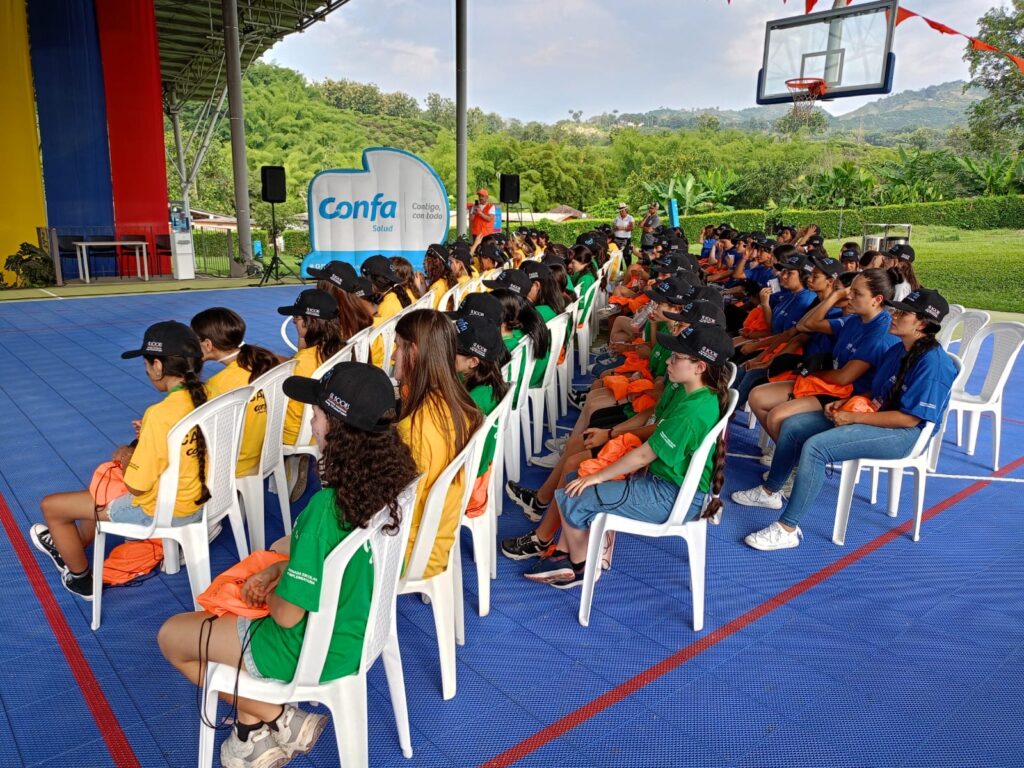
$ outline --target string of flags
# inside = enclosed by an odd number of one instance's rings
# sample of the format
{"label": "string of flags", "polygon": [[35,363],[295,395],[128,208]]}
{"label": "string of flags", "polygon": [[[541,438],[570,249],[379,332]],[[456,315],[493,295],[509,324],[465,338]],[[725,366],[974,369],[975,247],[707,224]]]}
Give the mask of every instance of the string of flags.
{"label": "string of flags", "polygon": [[[924,16],[900,5],[897,9],[896,26],[914,17],[921,19],[930,27],[939,33],[963,37],[969,41],[972,48],[977,51],[997,53],[1006,57],[1014,63],[1023,74],[1024,72],[1024,58],[1004,51],[984,41],[953,29],[947,25]],[[805,12],[809,14],[813,11],[819,0],[804,0]],[[854,0],[846,0],[846,5],[850,5]],[[727,0],[730,5],[731,0]],[[785,4],[787,0],[782,0]]]}

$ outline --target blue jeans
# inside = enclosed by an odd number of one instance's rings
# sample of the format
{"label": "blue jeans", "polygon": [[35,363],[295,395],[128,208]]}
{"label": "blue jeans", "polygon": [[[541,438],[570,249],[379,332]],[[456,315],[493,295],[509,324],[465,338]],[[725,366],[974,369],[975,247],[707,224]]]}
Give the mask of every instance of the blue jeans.
{"label": "blue jeans", "polygon": [[[563,489],[555,490],[555,498],[566,524],[577,529],[589,528],[594,518],[601,513],[607,513],[645,522],[659,524],[665,522],[671,514],[680,486],[642,470],[619,481],[610,480],[587,488],[578,496],[568,498]],[[705,493],[698,490],[684,518],[686,522],[698,519],[702,509]],[[566,476],[567,484],[577,476],[574,471]]]}
{"label": "blue jeans", "polygon": [[920,427],[900,428],[888,428],[857,424],[835,427],[821,411],[794,414],[783,422],[772,465],[764,487],[776,494],[781,489],[794,466],[799,465],[791,495],[780,520],[790,526],[796,526],[819,494],[824,483],[826,466],[852,459],[897,459],[907,455],[920,435]]}
{"label": "blue jeans", "polygon": [[739,411],[745,407],[750,393],[753,388],[768,381],[768,368],[755,369],[749,372],[741,366],[737,366],[737,376],[733,386],[738,391],[739,395],[736,410]]}

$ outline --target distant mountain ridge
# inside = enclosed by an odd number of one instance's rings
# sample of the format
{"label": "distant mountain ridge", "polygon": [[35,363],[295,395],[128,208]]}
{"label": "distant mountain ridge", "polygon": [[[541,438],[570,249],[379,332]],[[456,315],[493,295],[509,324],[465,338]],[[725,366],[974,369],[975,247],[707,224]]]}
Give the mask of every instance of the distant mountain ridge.
{"label": "distant mountain ridge", "polygon": [[[826,113],[831,130],[855,130],[863,126],[873,131],[899,132],[922,127],[942,130],[967,123],[968,108],[986,95],[983,90],[975,88],[964,89],[965,81],[952,81],[916,90],[907,90],[882,97],[846,114],[835,116]],[[708,116],[716,118],[721,126],[752,130],[765,129],[791,109],[788,105],[771,105],[732,110],[714,108],[674,109],[663,108],[643,113],[596,116],[587,121],[598,124],[632,124],[641,126],[674,129],[699,127]]]}

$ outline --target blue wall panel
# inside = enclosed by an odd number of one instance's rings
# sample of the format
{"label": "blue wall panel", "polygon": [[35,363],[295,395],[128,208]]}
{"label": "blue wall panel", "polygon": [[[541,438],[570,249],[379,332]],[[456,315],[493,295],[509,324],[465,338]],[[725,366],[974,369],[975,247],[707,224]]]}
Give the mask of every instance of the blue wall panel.
{"label": "blue wall panel", "polygon": [[113,234],[113,206],[103,77],[93,0],[28,0],[30,49],[42,149],[44,184],[49,225],[64,234]]}

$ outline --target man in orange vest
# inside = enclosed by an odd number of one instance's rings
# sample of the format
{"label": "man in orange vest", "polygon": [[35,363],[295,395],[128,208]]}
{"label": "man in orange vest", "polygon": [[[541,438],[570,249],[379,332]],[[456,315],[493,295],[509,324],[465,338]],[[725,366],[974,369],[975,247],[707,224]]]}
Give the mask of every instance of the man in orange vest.
{"label": "man in orange vest", "polygon": [[489,191],[485,188],[480,188],[477,193],[478,199],[470,208],[470,231],[474,238],[470,253],[475,253],[483,238],[495,231],[494,225],[495,217],[494,206],[489,200]]}

